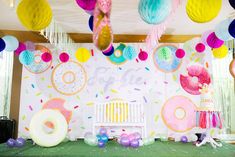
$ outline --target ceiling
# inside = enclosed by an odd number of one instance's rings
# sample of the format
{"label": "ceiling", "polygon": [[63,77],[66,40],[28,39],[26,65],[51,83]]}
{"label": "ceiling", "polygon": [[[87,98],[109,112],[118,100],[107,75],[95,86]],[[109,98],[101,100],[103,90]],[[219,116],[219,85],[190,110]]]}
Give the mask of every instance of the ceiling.
{"label": "ceiling", "polygon": [[[114,34],[147,34],[151,26],[147,24],[142,21],[138,14],[138,4],[139,0],[113,0],[112,10],[111,17],[111,22]],[[89,29],[88,24],[89,15],[82,10],[76,3],[75,0],[48,0],[51,6],[53,11],[54,18],[66,32],[75,33],[92,33]],[[201,24],[195,23],[190,20],[187,16],[185,8],[186,2],[188,0],[182,0],[181,4],[176,12],[172,22],[167,27],[166,34],[180,35],[197,34],[201,34],[205,31],[209,29],[213,29],[217,23],[228,17],[234,10],[229,4],[228,0],[223,0],[223,5],[221,10],[218,16],[212,21],[207,23]],[[1,12],[0,17],[0,30],[26,30],[21,24],[18,19],[14,8],[9,7],[9,0],[0,0],[0,8]]]}

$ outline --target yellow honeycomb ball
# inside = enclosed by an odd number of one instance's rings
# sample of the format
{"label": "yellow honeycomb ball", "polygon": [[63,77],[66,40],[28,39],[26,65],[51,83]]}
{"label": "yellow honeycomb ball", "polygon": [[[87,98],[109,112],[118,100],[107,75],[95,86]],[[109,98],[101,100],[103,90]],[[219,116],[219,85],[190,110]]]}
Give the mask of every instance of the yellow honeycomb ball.
{"label": "yellow honeycomb ball", "polygon": [[75,56],[78,61],[81,62],[85,62],[89,60],[91,56],[90,51],[88,49],[81,47],[80,49],[79,47],[75,53]]}
{"label": "yellow honeycomb ball", "polygon": [[189,0],[187,1],[186,10],[187,14],[190,19],[195,22],[200,23],[205,23],[210,21],[214,19],[218,14],[221,8],[222,4],[222,0]]}
{"label": "yellow honeycomb ball", "polygon": [[228,53],[228,49],[227,46],[223,45],[220,47],[212,50],[213,54],[214,57],[220,59],[226,57]]}
{"label": "yellow honeycomb ball", "polygon": [[30,30],[37,31],[41,30],[47,27],[50,23],[52,19],[52,11],[50,6],[47,1],[48,0],[21,0],[17,8],[17,14],[19,19],[23,26]]}

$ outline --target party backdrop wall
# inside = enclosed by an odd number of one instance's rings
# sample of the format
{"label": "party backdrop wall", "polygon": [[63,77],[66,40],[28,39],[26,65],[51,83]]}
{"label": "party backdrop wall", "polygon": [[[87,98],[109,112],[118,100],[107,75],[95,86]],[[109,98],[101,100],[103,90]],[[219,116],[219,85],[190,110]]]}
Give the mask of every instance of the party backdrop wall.
{"label": "party backdrop wall", "polygon": [[[19,136],[29,137],[29,124],[31,119],[34,114],[43,108],[50,108],[50,104],[56,103],[58,107],[62,107],[64,114],[69,125],[69,136],[76,137],[83,137],[84,133],[92,130],[94,111],[94,105],[99,102],[105,102],[113,100],[123,100],[133,102],[139,102],[144,104],[147,118],[147,135],[157,136],[167,133],[169,136],[184,135],[190,132],[195,132],[194,126],[195,110],[200,104],[200,95],[195,95],[191,94],[182,88],[180,81],[180,74],[187,76],[187,72],[186,68],[192,65],[202,65],[210,74],[211,70],[211,53],[209,49],[202,53],[198,53],[194,51],[190,53],[186,51],[186,56],[182,59],[176,58],[174,51],[168,51],[177,49],[174,47],[184,47],[187,51],[195,43],[191,43],[172,45],[174,44],[162,44],[167,46],[167,50],[150,52],[147,61],[134,60],[130,61],[124,61],[119,65],[112,63],[109,58],[105,56],[95,48],[93,44],[77,44],[76,46],[94,50],[94,55],[87,62],[83,63],[77,61],[74,52],[69,52],[70,56],[69,62],[65,63],[60,63],[58,55],[61,51],[56,50],[52,45],[42,44],[50,50],[53,55],[53,61],[45,63],[40,60],[40,55],[41,51],[34,51],[35,57],[35,62],[29,66],[24,66],[23,70],[21,90],[20,113]],[[117,135],[121,133],[130,131],[134,128],[118,128],[110,127],[109,134]],[[140,48],[145,49],[144,44],[134,44],[127,45],[133,45],[139,53]],[[44,47],[38,46],[37,50],[42,50]],[[197,77],[190,80],[197,82]],[[114,44],[115,47],[120,44]]]}

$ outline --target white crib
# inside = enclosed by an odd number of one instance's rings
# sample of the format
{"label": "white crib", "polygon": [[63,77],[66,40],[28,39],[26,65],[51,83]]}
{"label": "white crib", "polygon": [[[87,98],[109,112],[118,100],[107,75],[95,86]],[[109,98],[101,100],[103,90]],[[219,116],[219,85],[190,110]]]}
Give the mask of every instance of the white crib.
{"label": "white crib", "polygon": [[111,102],[99,103],[95,104],[94,110],[95,109],[93,128],[93,133],[96,134],[96,128],[99,127],[120,127],[118,126],[127,127],[140,127],[141,131],[142,137],[146,137],[146,118],[143,105],[144,104],[121,101],[109,101]]}

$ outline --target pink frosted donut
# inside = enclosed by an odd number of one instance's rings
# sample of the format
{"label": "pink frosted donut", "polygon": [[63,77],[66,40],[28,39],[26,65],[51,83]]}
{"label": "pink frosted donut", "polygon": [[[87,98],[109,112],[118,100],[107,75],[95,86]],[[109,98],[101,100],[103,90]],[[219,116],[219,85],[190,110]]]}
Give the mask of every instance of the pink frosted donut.
{"label": "pink frosted donut", "polygon": [[55,109],[60,111],[66,119],[66,120],[68,124],[71,119],[72,115],[72,111],[70,111],[64,108],[64,106],[65,100],[64,100],[60,98],[54,98],[48,101],[44,104],[42,109]]}
{"label": "pink frosted donut", "polygon": [[[183,89],[187,92],[193,95],[200,95],[200,91],[199,90],[201,85],[206,84],[210,85],[209,84],[211,83],[211,79],[209,74],[205,68],[203,66],[199,65],[192,65],[187,68],[188,74],[187,76],[181,75],[180,76],[180,82]],[[196,76],[197,80],[198,81],[193,81],[193,80]]]}
{"label": "pink frosted donut", "polygon": [[183,96],[174,96],[166,101],[166,102],[162,108],[162,113],[161,111],[162,117],[162,118],[166,126],[170,129],[177,132],[184,132],[190,130],[194,127],[195,127],[195,117],[196,117],[195,113],[196,107],[190,99]]}

